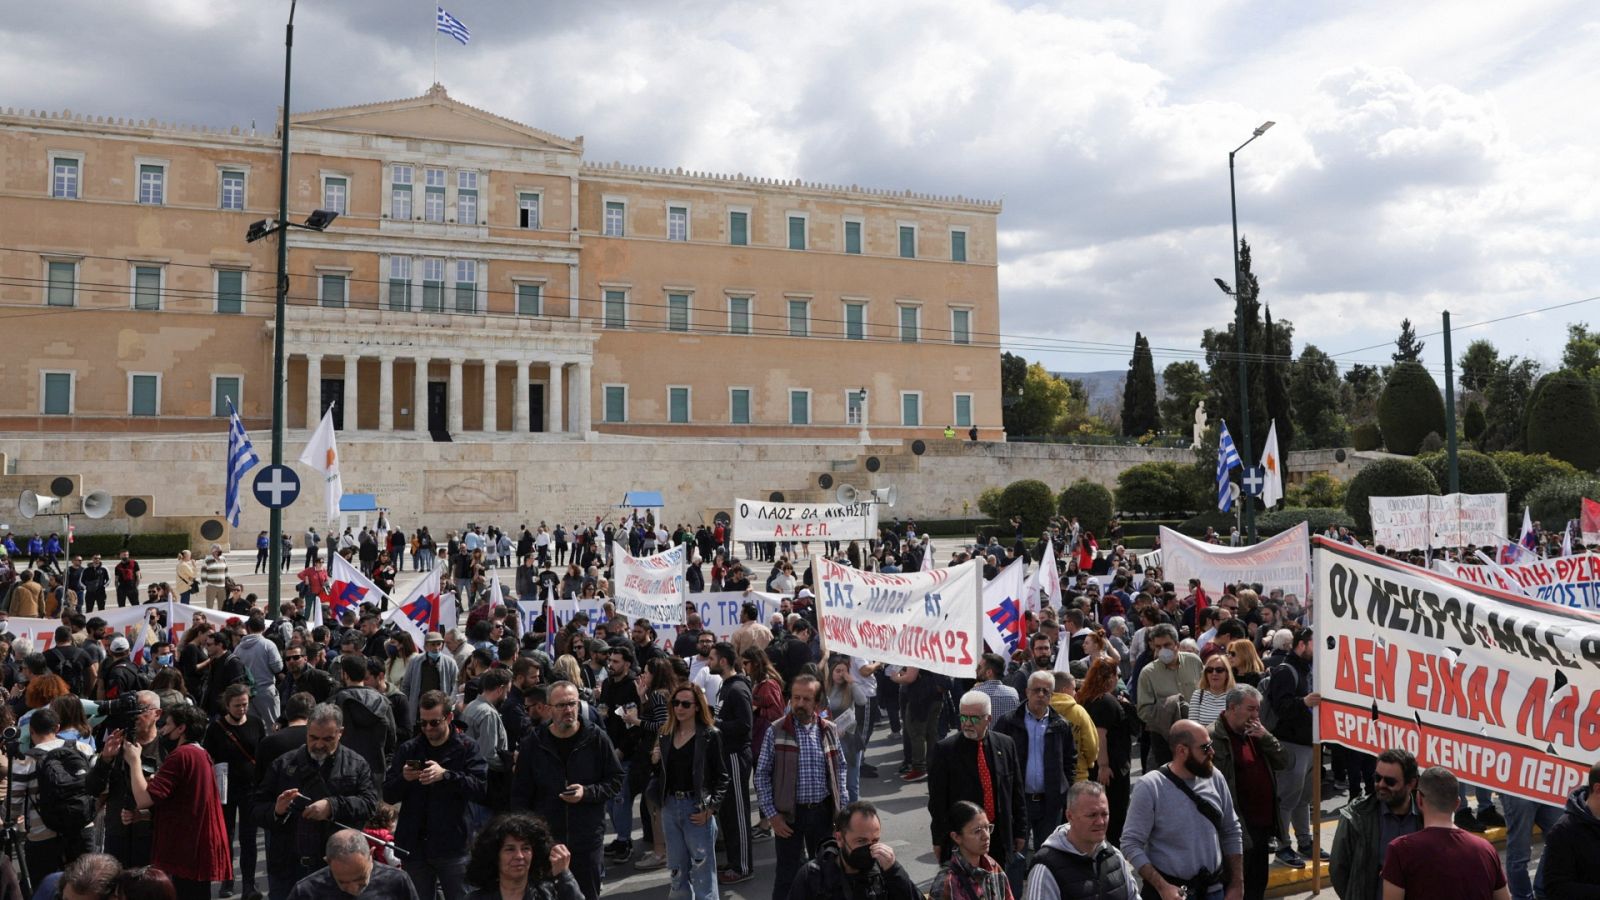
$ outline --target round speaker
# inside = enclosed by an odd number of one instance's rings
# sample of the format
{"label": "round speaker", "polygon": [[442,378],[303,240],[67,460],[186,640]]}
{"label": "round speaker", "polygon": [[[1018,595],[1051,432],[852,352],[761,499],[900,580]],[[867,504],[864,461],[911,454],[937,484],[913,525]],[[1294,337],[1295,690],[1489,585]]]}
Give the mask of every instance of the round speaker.
{"label": "round speaker", "polygon": [[1341,463],[1345,462],[1347,458],[1347,454],[1345,450],[1341,448],[1336,450],[1334,457],[1336,461]]}
{"label": "round speaker", "polygon": [[206,540],[215,541],[221,538],[224,533],[224,526],[222,521],[214,519],[207,519],[200,527],[199,531],[201,536]]}
{"label": "round speaker", "polygon": [[72,479],[63,475],[52,480],[50,488],[52,494],[57,497],[65,497],[71,494],[74,487]]}
{"label": "round speaker", "polygon": [[769,496],[769,502],[776,503],[783,503],[785,500],[784,493],[774,491]]}
{"label": "round speaker", "polygon": [[818,481],[819,487],[823,489],[827,489],[832,487],[834,482],[831,474],[825,473],[819,476]]}
{"label": "round speaker", "polygon": [[914,454],[919,456],[924,454],[927,448],[925,442],[920,439],[916,439],[912,445],[912,451]]}
{"label": "round speaker", "polygon": [[142,498],[138,497],[134,497],[126,500],[123,508],[125,515],[132,518],[136,518],[144,516],[148,511],[148,507],[146,501]]}
{"label": "round speaker", "polygon": [[714,515],[714,523],[726,527],[731,524],[731,518],[729,514],[725,512],[719,512]]}
{"label": "round speaker", "polygon": [[877,472],[881,467],[881,462],[877,456],[871,456],[866,459],[865,466],[869,472]]}

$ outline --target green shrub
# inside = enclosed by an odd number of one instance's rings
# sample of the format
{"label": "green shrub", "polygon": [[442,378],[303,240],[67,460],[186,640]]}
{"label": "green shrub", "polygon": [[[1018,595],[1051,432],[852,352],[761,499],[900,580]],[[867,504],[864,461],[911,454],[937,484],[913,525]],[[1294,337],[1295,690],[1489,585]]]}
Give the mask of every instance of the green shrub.
{"label": "green shrub", "polygon": [[1463,435],[1470,441],[1476,442],[1483,433],[1487,425],[1485,413],[1481,404],[1476,400],[1472,400],[1467,405],[1463,416],[1462,429]]}
{"label": "green shrub", "polygon": [[985,516],[991,519],[999,518],[999,503],[1003,489],[999,487],[991,487],[983,490],[980,494],[977,501],[977,508]]}
{"label": "green shrub", "polygon": [[1080,526],[1102,535],[1113,513],[1113,500],[1111,492],[1101,484],[1084,479],[1080,479],[1062,490],[1057,500],[1057,510],[1061,516],[1078,518]]}
{"label": "green shrub", "polygon": [[1368,500],[1372,497],[1408,496],[1439,493],[1437,481],[1427,467],[1414,459],[1386,458],[1365,466],[1351,481],[1346,492],[1345,509],[1362,533],[1370,533],[1372,527]]}
{"label": "green shrub", "polygon": [[1117,510],[1128,513],[1149,514],[1163,514],[1185,510],[1189,505],[1184,483],[1183,467],[1176,463],[1148,462],[1130,467],[1119,474],[1115,496]]}
{"label": "green shrub", "polygon": [[1423,439],[1418,448],[1418,453],[1429,453],[1436,452],[1444,448],[1445,444],[1443,439],[1437,432],[1429,432]]}
{"label": "green shrub", "polygon": [[1537,390],[1527,410],[1526,447],[1532,453],[1547,453],[1553,458],[1569,462],[1582,470],[1593,470],[1600,466],[1600,407],[1597,403],[1594,390],[1589,381],[1577,372],[1564,370],[1545,377],[1543,387]]}
{"label": "green shrub", "polygon": [[[1460,492],[1471,494],[1509,493],[1509,483],[1506,475],[1490,456],[1471,450],[1460,449],[1457,455]],[[1445,450],[1419,455],[1416,459],[1430,470],[1436,480],[1440,494],[1449,493],[1448,454]]]}
{"label": "green shrub", "polygon": [[1044,482],[1032,479],[1024,479],[1012,483],[1003,490],[999,502],[999,514],[996,518],[1006,527],[1012,517],[1021,517],[1025,535],[1036,535],[1042,533],[1054,511],[1054,495]]}
{"label": "green shrub", "polygon": [[120,534],[103,534],[79,535],[74,539],[72,547],[74,553],[85,556],[99,554],[106,558],[114,558],[125,546],[134,557],[159,558],[175,557],[182,549],[190,549],[190,536],[186,533],[141,533],[128,536]]}
{"label": "green shrub", "polygon": [[1351,438],[1353,449],[1360,451],[1373,451],[1382,448],[1382,434],[1376,422],[1363,422],[1353,427],[1351,431]]}
{"label": "green shrub", "polygon": [[1297,485],[1292,485],[1287,488],[1287,497],[1290,507],[1307,508],[1342,508],[1347,488],[1346,483],[1325,472],[1316,472],[1307,477],[1305,481]]}
{"label": "green shrub", "polygon": [[1580,518],[1583,498],[1600,500],[1600,479],[1586,473],[1554,478],[1541,483],[1526,495],[1526,504],[1533,519],[1538,520],[1546,530],[1559,530],[1567,520]]}
{"label": "green shrub", "polygon": [[1508,512],[1522,509],[1529,492],[1544,482],[1555,478],[1579,475],[1579,470],[1570,463],[1555,459],[1546,454],[1532,454],[1514,451],[1497,451],[1488,455],[1506,476],[1508,483]]}
{"label": "green shrub", "polygon": [[1256,523],[1258,535],[1263,536],[1275,535],[1294,527],[1302,522],[1308,523],[1310,532],[1316,535],[1331,526],[1355,527],[1355,522],[1345,510],[1338,508],[1314,507],[1294,509],[1273,510],[1257,516]]}
{"label": "green shrub", "polygon": [[975,518],[925,519],[916,519],[917,532],[939,537],[970,537],[986,526],[996,526],[1000,524],[987,517],[977,517]]}
{"label": "green shrub", "polygon": [[1400,362],[1392,368],[1378,401],[1378,419],[1385,446],[1390,452],[1409,456],[1415,455],[1430,432],[1441,434],[1445,433],[1445,413],[1442,394],[1432,377],[1421,364],[1414,362]]}

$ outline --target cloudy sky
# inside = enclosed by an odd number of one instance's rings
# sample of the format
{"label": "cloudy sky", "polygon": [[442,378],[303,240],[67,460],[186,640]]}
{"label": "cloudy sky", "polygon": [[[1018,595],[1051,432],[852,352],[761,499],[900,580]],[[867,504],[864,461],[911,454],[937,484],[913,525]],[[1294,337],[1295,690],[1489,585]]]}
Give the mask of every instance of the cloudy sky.
{"label": "cloudy sky", "polygon": [[[1200,331],[1227,323],[1232,305],[1211,280],[1231,277],[1226,155],[1266,119],[1279,124],[1238,156],[1240,229],[1255,247],[1263,298],[1307,340],[1349,363],[1384,361],[1402,315],[1431,332],[1447,308],[1459,326],[1600,296],[1599,9],[1568,0],[1296,3],[1195,1],[1039,3],[963,0],[774,3],[677,0],[452,0],[447,6],[475,32],[469,47],[439,41],[439,77],[455,97],[563,135],[585,135],[588,158],[1000,198],[1002,329],[1009,347],[1066,372],[1124,368],[1136,328],[1150,334],[1158,364],[1197,356]],[[0,105],[268,128],[280,98],[285,0],[58,0],[12,5],[0,23]],[[427,88],[434,45],[432,0],[302,0],[297,18],[295,107],[305,109],[399,98]],[[1600,299],[1457,332],[1456,348],[1485,335],[1507,351],[1556,362],[1568,321],[1600,321]],[[1440,340],[1431,337],[1425,362],[1443,374]]]}

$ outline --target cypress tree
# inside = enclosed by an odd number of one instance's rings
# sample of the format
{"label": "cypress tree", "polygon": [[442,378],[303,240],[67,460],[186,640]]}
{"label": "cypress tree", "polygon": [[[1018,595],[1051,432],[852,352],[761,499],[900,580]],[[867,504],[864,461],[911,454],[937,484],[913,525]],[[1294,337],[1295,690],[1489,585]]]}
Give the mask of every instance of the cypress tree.
{"label": "cypress tree", "polygon": [[1159,415],[1153,358],[1148,341],[1141,333],[1136,333],[1135,345],[1124,387],[1122,417],[1122,433],[1126,436],[1137,437],[1159,429]]}

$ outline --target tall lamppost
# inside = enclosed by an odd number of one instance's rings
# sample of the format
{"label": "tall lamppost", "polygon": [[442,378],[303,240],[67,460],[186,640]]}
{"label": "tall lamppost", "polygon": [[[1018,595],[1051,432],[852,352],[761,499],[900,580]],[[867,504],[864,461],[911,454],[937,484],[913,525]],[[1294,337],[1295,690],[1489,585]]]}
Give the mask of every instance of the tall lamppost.
{"label": "tall lamppost", "polygon": [[[1235,156],[1274,125],[1274,121],[1269,120],[1260,125],[1246,141],[1228,154],[1230,190],[1230,203],[1232,215],[1232,247],[1234,266],[1234,295],[1236,310],[1236,328],[1238,363],[1238,389],[1240,401],[1240,438],[1238,449],[1243,470],[1247,472],[1252,468],[1252,453],[1245,329],[1245,300],[1247,291],[1242,281],[1235,182]],[[1256,532],[1253,497],[1245,496],[1242,501],[1248,543],[1256,543]]]}

